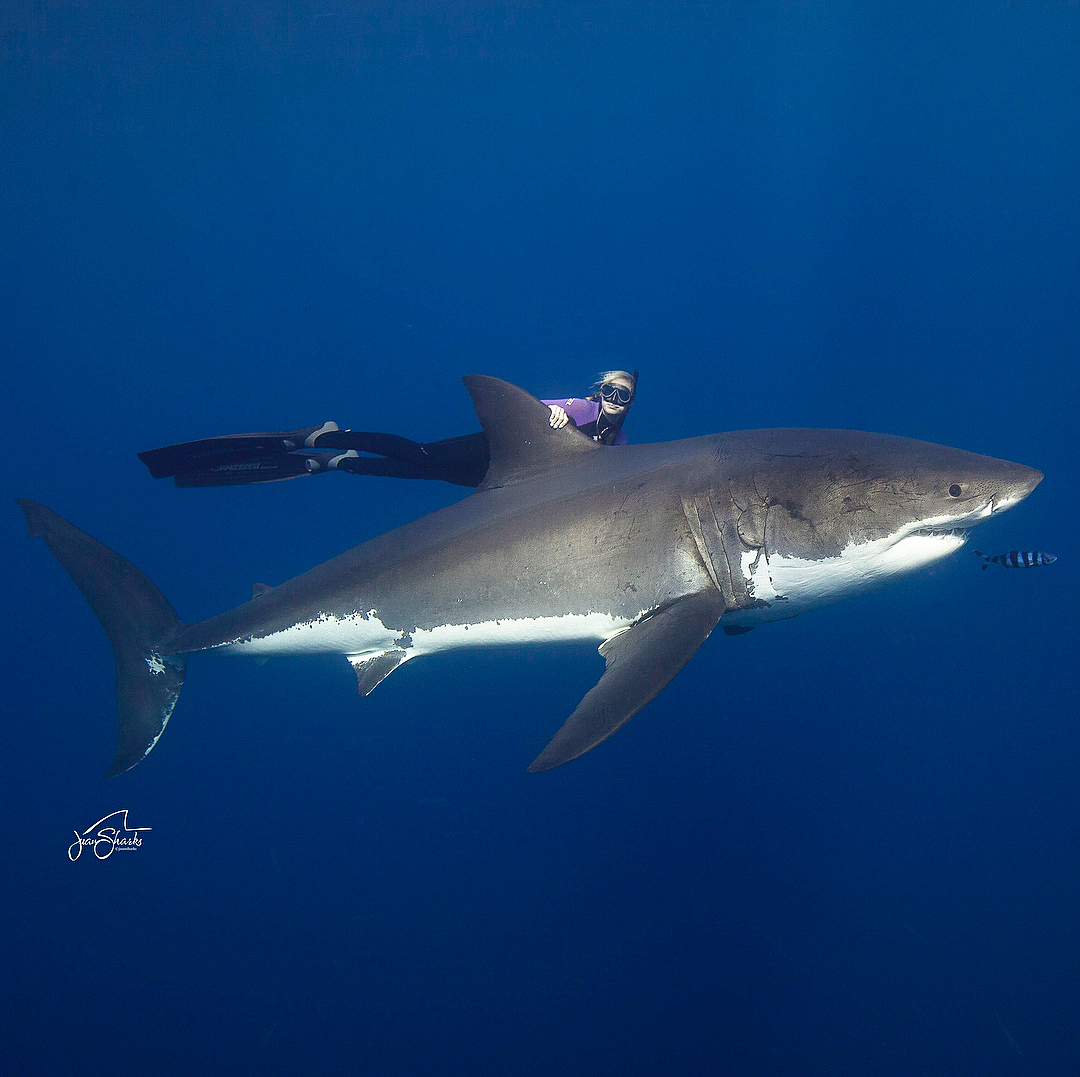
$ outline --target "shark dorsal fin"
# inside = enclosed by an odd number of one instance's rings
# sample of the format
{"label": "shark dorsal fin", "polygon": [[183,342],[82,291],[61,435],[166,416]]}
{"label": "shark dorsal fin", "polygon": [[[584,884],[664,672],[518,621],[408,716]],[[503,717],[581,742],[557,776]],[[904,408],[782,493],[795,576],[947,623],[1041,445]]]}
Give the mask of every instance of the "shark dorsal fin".
{"label": "shark dorsal fin", "polygon": [[489,443],[491,463],[479,490],[492,489],[516,483],[566,462],[580,455],[599,450],[598,445],[570,424],[557,431],[549,426],[550,410],[541,401],[511,383],[490,376],[470,375],[463,378]]}

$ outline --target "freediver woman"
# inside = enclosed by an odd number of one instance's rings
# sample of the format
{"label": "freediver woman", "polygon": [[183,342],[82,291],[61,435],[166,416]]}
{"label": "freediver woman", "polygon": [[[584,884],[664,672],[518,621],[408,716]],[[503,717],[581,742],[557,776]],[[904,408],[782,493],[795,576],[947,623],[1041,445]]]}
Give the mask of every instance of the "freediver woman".
{"label": "freediver woman", "polygon": [[[343,431],[332,421],[320,426],[291,431],[228,435],[159,448],[138,453],[155,478],[172,477],[177,487],[203,487],[260,483],[334,471],[402,478],[435,479],[474,488],[482,482],[490,461],[487,438],[483,431],[424,444],[389,433]],[[570,423],[586,435],[606,445],[627,445],[623,423],[636,397],[637,371],[611,370],[599,376],[589,397],[542,401],[550,408],[549,425],[556,430]]]}

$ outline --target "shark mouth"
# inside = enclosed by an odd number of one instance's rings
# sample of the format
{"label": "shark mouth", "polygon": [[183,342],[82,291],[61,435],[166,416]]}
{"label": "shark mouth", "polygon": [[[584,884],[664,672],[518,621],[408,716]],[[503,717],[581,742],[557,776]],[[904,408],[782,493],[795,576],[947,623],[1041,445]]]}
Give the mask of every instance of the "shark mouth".
{"label": "shark mouth", "polygon": [[924,527],[909,533],[909,537],[913,536],[943,538],[957,538],[966,543],[970,533],[970,529],[962,527]]}

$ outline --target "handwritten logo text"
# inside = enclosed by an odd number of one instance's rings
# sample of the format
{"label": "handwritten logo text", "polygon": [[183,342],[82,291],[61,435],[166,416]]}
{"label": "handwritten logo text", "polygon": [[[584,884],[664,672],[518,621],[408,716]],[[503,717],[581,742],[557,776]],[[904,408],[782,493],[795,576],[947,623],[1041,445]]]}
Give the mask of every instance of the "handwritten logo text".
{"label": "handwritten logo text", "polygon": [[75,831],[76,840],[68,847],[68,858],[73,862],[79,859],[84,847],[91,849],[95,857],[100,860],[108,859],[115,851],[132,851],[142,846],[142,834],[153,828],[147,827],[130,828],[127,824],[128,809],[121,809],[99,820],[86,829],[82,834]]}

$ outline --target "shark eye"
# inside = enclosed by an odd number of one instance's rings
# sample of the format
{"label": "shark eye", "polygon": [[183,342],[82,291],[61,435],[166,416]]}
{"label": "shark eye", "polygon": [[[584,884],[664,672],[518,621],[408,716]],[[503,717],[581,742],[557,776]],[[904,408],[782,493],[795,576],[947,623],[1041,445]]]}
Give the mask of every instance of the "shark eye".
{"label": "shark eye", "polygon": [[950,496],[957,498],[961,496],[962,490],[961,485],[953,483],[949,488],[949,492]]}

